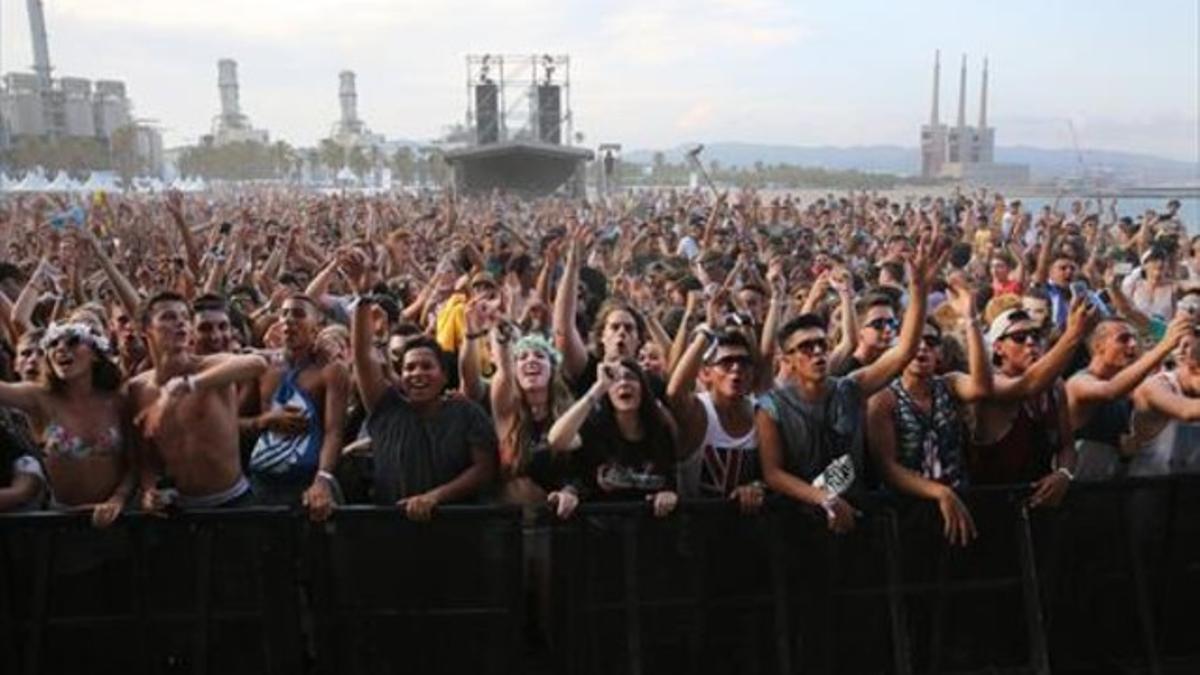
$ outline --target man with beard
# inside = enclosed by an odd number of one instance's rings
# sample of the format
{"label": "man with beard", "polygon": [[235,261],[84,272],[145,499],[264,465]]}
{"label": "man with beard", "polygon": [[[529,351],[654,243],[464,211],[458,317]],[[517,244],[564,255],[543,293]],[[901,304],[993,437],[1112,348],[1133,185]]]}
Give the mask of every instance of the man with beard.
{"label": "man with beard", "polygon": [[304,295],[294,295],[283,302],[282,310],[284,347],[282,360],[271,365],[259,380],[257,391],[262,414],[254,418],[253,425],[260,433],[249,460],[249,469],[256,496],[261,503],[290,505],[300,501],[314,520],[324,520],[332,512],[336,483],[333,473],[341,450],[348,382],[347,370],[337,362],[321,363],[316,350],[316,338],[321,327],[320,310],[313,300]]}
{"label": "man with beard", "polygon": [[428,521],[438,504],[469,500],[482,491],[495,477],[497,463],[497,439],[492,424],[481,407],[470,401],[443,397],[447,376],[441,351],[436,341],[426,336],[417,336],[405,342],[398,356],[400,362],[399,387],[392,386],[373,354],[370,320],[371,298],[365,297],[356,302],[352,322],[352,342],[357,382],[361,400],[369,412],[368,425],[374,456],[374,497],[379,505],[397,505],[411,520]]}
{"label": "man with beard", "polygon": [[[755,432],[753,391],[757,369],[761,367],[750,339],[744,333],[732,332],[715,333],[702,325],[672,376],[667,391],[669,406],[679,426],[680,474],[680,493],[685,497],[707,497],[726,498],[737,501],[743,513],[754,513],[761,507],[765,487],[760,478],[757,436]],[[698,378],[706,390],[698,394],[693,391]]]}
{"label": "man with beard", "polygon": [[1042,353],[1043,332],[1028,313],[1021,309],[1007,310],[995,318],[988,332],[996,371],[992,394],[975,406],[975,433],[968,456],[969,472],[973,483],[984,485],[1034,484],[1034,492],[1030,500],[1030,506],[1057,505],[1066,493],[1074,474],[1075,457],[1062,382],[1059,378],[1086,334],[1095,308],[1081,300],[1075,300],[1062,335],[1049,352]]}
{"label": "man with beard", "polygon": [[838,534],[853,530],[857,512],[843,496],[859,487],[863,466],[865,399],[887,385],[904,367],[917,351],[925,318],[927,290],[946,248],[935,228],[932,237],[924,237],[908,266],[909,302],[901,328],[899,342],[872,363],[843,377],[831,377],[828,371],[830,347],[824,318],[805,313],[784,324],[779,333],[779,342],[791,376],[789,384],[764,395],[756,419],[763,476],[770,487],[792,499],[824,509],[829,529]]}
{"label": "man with beard", "polygon": [[229,312],[225,302],[217,295],[207,294],[199,297],[193,302],[193,327],[196,338],[195,353],[201,356],[224,353],[231,353],[234,349],[234,337]]}
{"label": "man with beard", "polygon": [[868,446],[885,484],[897,493],[936,502],[942,517],[945,537],[953,544],[967,545],[976,535],[973,517],[955,492],[969,484],[966,469],[966,428],[959,404],[977,401],[991,393],[992,376],[975,312],[973,293],[968,288],[952,288],[952,305],[964,323],[968,355],[969,373],[954,372],[937,376],[943,338],[939,326],[927,321],[916,354],[899,377],[869,400],[867,416],[867,434]]}
{"label": "man with beard", "polygon": [[1193,322],[1190,317],[1177,317],[1168,328],[1165,338],[1139,357],[1138,335],[1129,322],[1119,318],[1104,319],[1098,323],[1088,341],[1091,358],[1086,368],[1069,378],[1066,384],[1069,418],[1076,442],[1077,460],[1075,474],[1077,479],[1093,481],[1116,478],[1120,470],[1120,445],[1127,432],[1133,405],[1128,395],[1152,373],[1192,331]]}
{"label": "man with beard", "polygon": [[236,383],[252,381],[263,374],[268,364],[258,355],[197,355],[191,352],[191,327],[188,305],[182,296],[167,291],[148,299],[141,319],[154,367],[129,381],[129,395],[142,431],[141,465],[142,507],[149,511],[160,511],[173,502],[169,491],[160,488],[162,478],[168,479],[179,493],[174,503],[183,509],[242,506],[252,502],[251,486],[242,472],[239,449]]}
{"label": "man with beard", "polygon": [[[599,310],[594,331],[595,353],[589,352],[580,333],[576,319],[580,270],[583,259],[581,236],[577,233],[568,241],[568,251],[563,276],[559,283],[555,300],[553,320],[555,346],[563,355],[564,375],[578,398],[582,396],[593,386],[599,362],[614,362],[624,359],[636,360],[646,333],[644,322],[639,314],[623,303],[607,302]],[[652,387],[658,395],[663,389],[661,380],[652,380]]]}

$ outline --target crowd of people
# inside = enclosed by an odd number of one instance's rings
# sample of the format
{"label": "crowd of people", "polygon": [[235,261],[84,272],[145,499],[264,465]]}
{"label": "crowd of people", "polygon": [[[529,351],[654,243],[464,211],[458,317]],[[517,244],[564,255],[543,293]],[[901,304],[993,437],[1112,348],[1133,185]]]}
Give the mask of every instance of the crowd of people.
{"label": "crowd of people", "polygon": [[949,541],[966,546],[978,533],[960,491],[971,485],[1032,484],[1031,506],[1053,509],[1077,482],[1200,470],[1200,237],[1189,237],[1175,204],[1133,217],[1119,217],[1116,202],[1056,203],[1035,212],[983,190],[901,200],[861,192],[812,200],[745,192],[645,191],[591,200],[453,194],[329,195],[270,190],[232,195],[95,196],[79,205],[51,195],[11,197],[0,211],[0,511],[87,509],[102,528],[131,508],[157,512],[263,504],[296,506],[319,522],[348,502],[394,506],[415,521],[436,518],[438,505],[471,502],[545,507],[564,520],[583,502],[643,500],[656,516],[669,517],[681,499],[721,498],[750,515],[772,494],[807,504],[838,534],[855,528],[858,496],[877,489],[937,503]]}

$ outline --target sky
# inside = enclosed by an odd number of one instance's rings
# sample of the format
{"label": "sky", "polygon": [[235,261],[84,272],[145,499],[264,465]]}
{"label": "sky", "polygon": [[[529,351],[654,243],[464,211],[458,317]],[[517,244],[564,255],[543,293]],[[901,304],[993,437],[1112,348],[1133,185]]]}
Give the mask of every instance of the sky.
{"label": "sky", "polygon": [[[942,51],[941,117],[956,118],[959,60],[968,54],[967,119],[977,120],[981,61],[989,57],[989,123],[996,128],[997,144],[1070,148],[1069,119],[1085,148],[1140,152],[1200,163],[1200,0],[942,0],[817,2],[805,0],[438,0],[44,0],[54,74],[125,81],[137,116],[158,121],[168,146],[193,142],[209,130],[218,106],[216,60],[227,57],[239,61],[241,107],[254,124],[295,145],[310,145],[328,134],[338,115],[337,72],[347,69],[357,72],[359,116],[376,132],[392,138],[426,140],[463,118],[467,107],[465,55],[553,53],[571,56],[571,105],[585,145],[616,141],[631,149],[666,148],[693,141],[733,141],[796,145],[917,145],[919,127],[929,117],[934,50]],[[26,70],[32,62],[25,2],[0,2],[0,70]]]}

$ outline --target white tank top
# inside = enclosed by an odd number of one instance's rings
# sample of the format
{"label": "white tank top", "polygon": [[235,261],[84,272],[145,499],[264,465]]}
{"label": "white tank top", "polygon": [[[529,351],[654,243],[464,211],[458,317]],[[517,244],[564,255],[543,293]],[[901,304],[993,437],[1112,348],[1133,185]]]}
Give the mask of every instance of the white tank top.
{"label": "white tank top", "polygon": [[741,436],[734,436],[728,433],[722,425],[710,393],[704,392],[696,395],[706,414],[706,432],[699,448],[687,459],[680,463],[678,481],[681,495],[688,498],[726,496],[733,488],[759,478],[757,434],[753,424],[747,433]]}
{"label": "white tank top", "polygon": [[[1131,460],[1128,469],[1128,476],[1160,476],[1183,473],[1200,473],[1200,423],[1188,423],[1170,418],[1160,432],[1142,445]],[[1177,393],[1181,392],[1176,371],[1169,371],[1158,375]]]}

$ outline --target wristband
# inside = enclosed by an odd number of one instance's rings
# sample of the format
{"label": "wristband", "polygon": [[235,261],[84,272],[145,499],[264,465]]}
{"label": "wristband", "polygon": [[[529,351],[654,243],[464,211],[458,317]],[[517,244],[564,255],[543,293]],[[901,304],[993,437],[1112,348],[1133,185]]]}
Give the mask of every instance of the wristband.
{"label": "wristband", "polygon": [[328,471],[322,470],[318,470],[316,474],[316,478],[321,479],[325,481],[332,487],[338,483],[334,475]]}
{"label": "wristband", "polygon": [[836,493],[827,493],[826,497],[820,502],[820,506],[826,513],[829,518],[832,519],[836,517],[836,513],[833,508],[833,505],[839,497]]}
{"label": "wristband", "polygon": [[469,340],[473,340],[478,339],[487,335],[488,331],[486,330],[479,331],[475,333],[467,333],[466,338]]}
{"label": "wristband", "polygon": [[1059,467],[1056,471],[1062,474],[1067,477],[1069,481],[1073,482],[1075,478],[1074,474],[1066,467]]}

